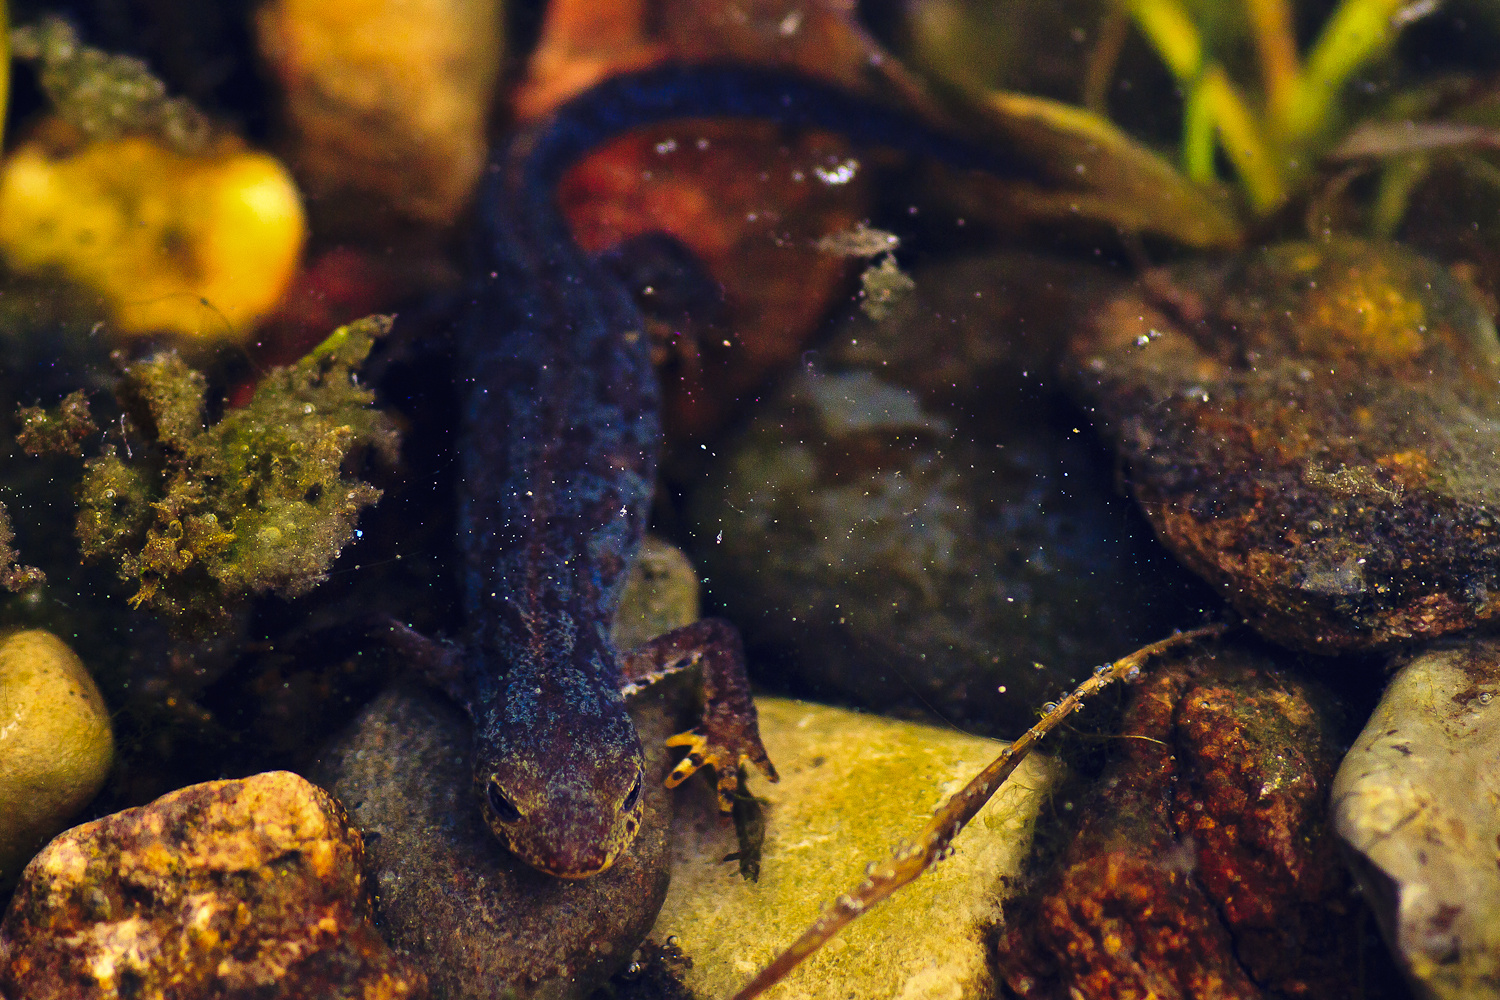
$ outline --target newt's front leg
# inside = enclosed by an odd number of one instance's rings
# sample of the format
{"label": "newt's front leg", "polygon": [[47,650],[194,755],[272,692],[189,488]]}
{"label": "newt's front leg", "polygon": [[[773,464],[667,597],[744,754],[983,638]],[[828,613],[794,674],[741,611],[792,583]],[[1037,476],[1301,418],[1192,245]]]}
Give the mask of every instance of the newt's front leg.
{"label": "newt's front leg", "polygon": [[755,763],[773,783],[779,779],[760,739],[756,709],[751,696],[744,661],[743,645],[736,627],[723,619],[707,618],[666,633],[620,656],[623,683],[621,692],[628,697],[660,679],[683,670],[700,666],[704,701],[700,725],[666,740],[668,746],[686,746],[690,751],[665,780],[668,788],[675,787],[705,765],[714,768],[721,812],[730,812],[741,763]]}

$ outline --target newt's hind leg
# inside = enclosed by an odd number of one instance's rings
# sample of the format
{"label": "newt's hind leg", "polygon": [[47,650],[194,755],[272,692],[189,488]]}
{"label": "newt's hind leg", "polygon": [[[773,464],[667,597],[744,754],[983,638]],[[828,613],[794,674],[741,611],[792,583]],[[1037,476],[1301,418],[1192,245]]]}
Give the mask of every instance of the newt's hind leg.
{"label": "newt's hind leg", "polygon": [[772,782],[779,779],[760,739],[757,716],[745,670],[743,646],[737,629],[724,619],[707,618],[666,633],[620,656],[624,684],[621,691],[628,696],[664,677],[695,666],[701,667],[704,702],[701,723],[694,729],[667,739],[667,746],[685,746],[690,751],[665,780],[668,787],[675,787],[706,764],[714,768],[721,811],[730,812],[741,763],[754,763]]}

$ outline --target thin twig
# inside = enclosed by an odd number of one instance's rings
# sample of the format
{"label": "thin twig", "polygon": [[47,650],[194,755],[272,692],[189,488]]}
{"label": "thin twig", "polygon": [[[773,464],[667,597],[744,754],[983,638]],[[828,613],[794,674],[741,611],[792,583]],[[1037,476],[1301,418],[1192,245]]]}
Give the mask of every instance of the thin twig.
{"label": "thin twig", "polygon": [[981,809],[1039,741],[1058,726],[1082,701],[1116,680],[1134,680],[1150,657],[1223,634],[1230,626],[1215,624],[1175,634],[1100,668],[1059,703],[1049,704],[1042,719],[1002,751],[999,757],[941,806],[913,842],[903,842],[888,860],[868,868],[866,878],[850,892],[843,894],[795,941],[731,999],[750,1000],[778,982],[857,917],[918,877],[947,853],[952,840]]}

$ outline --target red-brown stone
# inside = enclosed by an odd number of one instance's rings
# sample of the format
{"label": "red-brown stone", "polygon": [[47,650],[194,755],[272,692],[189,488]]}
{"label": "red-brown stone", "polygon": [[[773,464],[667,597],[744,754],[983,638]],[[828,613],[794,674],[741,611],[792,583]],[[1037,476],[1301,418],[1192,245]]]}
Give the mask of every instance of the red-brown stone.
{"label": "red-brown stone", "polygon": [[273,772],[239,780],[209,782],[180,789],[149,804],[84,824],[60,835],[31,863],[0,927],[0,991],[16,997],[79,1000],[154,997],[163,1000],[417,1000],[428,995],[425,977],[387,947],[373,927],[362,875],[363,843],[335,799],[293,773]]}
{"label": "red-brown stone", "polygon": [[1307,683],[1278,668],[1268,655],[1225,644],[1163,669],[1133,694],[1116,756],[1082,805],[1080,830],[1036,896],[1011,915],[998,941],[999,971],[1012,989],[1025,998],[1207,998],[1332,997],[1353,995],[1360,927],[1350,896],[1350,884],[1326,821],[1326,795],[1340,753],[1333,718]]}

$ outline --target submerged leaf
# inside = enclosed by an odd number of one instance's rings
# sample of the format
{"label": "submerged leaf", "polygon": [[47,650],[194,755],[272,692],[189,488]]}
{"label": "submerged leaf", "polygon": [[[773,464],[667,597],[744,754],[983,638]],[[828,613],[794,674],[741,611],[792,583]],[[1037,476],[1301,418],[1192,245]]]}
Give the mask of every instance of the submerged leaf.
{"label": "submerged leaf", "polygon": [[1025,211],[1042,216],[1099,219],[1126,231],[1162,235],[1196,248],[1221,248],[1239,245],[1244,234],[1224,195],[1216,189],[1195,184],[1166,161],[1102,117],[1084,109],[1048,99],[1009,92],[989,92],[980,99],[988,121],[1014,141],[1022,154],[1039,163],[1062,189],[1016,184],[1011,196]]}

